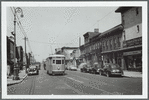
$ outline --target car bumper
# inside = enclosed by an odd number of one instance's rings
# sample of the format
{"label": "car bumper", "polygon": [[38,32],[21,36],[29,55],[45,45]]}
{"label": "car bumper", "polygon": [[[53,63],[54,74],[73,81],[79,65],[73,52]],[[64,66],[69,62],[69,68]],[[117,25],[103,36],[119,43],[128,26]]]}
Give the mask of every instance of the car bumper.
{"label": "car bumper", "polygon": [[37,74],[38,72],[39,71],[35,71],[31,72],[28,72],[28,74]]}
{"label": "car bumper", "polygon": [[111,75],[124,75],[121,73],[112,73],[111,71]]}
{"label": "car bumper", "polygon": [[64,71],[52,71],[52,73],[57,74],[64,74],[66,72]]}
{"label": "car bumper", "polygon": [[73,71],[77,71],[77,69],[69,69]]}

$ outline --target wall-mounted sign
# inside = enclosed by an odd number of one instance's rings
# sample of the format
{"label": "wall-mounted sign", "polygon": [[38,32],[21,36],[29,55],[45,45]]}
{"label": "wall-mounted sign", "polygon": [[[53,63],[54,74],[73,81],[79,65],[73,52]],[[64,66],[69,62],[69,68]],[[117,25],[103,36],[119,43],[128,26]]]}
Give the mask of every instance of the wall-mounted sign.
{"label": "wall-mounted sign", "polygon": [[129,47],[138,45],[142,45],[142,37],[138,37],[140,38],[137,38],[129,40],[123,42],[123,47]]}
{"label": "wall-mounted sign", "polygon": [[124,56],[131,55],[141,54],[142,52],[142,50],[137,50],[139,51],[135,51],[125,52],[123,54]]}

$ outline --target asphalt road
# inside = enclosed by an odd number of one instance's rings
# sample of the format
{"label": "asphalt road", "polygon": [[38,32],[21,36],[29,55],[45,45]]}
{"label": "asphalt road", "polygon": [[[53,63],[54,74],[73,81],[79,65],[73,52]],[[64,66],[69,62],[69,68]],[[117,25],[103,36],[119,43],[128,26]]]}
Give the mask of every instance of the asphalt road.
{"label": "asphalt road", "polygon": [[142,78],[138,78],[120,77],[109,77],[86,73],[83,73],[79,71],[69,71],[67,70],[65,75],[59,75],[51,76],[53,75],[48,75],[44,69],[41,69],[39,73],[39,75],[35,75],[29,76],[21,83],[9,86],[8,86],[7,90],[7,94],[10,95],[142,95]]}

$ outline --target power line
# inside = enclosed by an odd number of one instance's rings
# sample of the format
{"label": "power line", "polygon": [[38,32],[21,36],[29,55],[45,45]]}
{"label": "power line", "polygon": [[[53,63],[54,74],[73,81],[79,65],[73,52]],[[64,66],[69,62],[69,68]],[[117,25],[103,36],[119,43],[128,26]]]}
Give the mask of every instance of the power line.
{"label": "power line", "polygon": [[43,42],[30,40],[28,41],[37,43],[46,44],[50,44],[57,45],[68,44],[66,45],[70,44],[74,44],[72,43],[53,43]]}
{"label": "power line", "polygon": [[[17,14],[16,13],[17,19],[17,23],[23,35],[28,38],[28,37],[23,27]],[[27,44],[28,42],[28,46],[31,52],[32,52],[31,45],[30,47],[30,42],[28,40]],[[11,7],[10,7],[13,14],[15,14],[12,9],[13,8]],[[15,7],[13,7],[14,11],[15,9]]]}
{"label": "power line", "polygon": [[[102,20],[107,16],[113,12],[113,10],[111,10],[111,11],[100,19],[95,22],[92,26],[87,29],[88,30],[98,23]],[[79,38],[82,34],[83,33],[87,32],[85,31],[84,31],[80,33],[79,35]],[[77,39],[78,37],[76,37],[76,38],[71,41],[73,41]],[[99,25],[98,26],[99,28]]]}

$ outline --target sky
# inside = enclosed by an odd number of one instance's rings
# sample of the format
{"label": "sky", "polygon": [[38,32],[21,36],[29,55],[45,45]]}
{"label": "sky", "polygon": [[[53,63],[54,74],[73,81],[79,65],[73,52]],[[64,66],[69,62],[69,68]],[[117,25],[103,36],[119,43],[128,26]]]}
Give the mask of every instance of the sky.
{"label": "sky", "polygon": [[[57,48],[66,47],[79,47],[79,36],[81,39],[81,45],[85,44],[84,43],[84,40],[83,35],[87,32],[93,32],[95,28],[98,28],[101,33],[117,25],[121,24],[121,14],[119,13],[115,13],[115,10],[119,7],[117,6],[113,7],[107,6],[109,7],[93,7],[95,6],[89,7],[49,7],[45,6],[47,7],[42,6],[38,7],[34,7],[30,6],[32,7],[21,7],[24,17],[22,18],[20,17],[20,13],[16,13],[22,26],[24,31],[21,30],[18,24],[16,28],[17,32],[16,31],[17,46],[22,46],[24,50],[24,46],[25,44],[24,41],[24,32],[26,33],[28,38],[27,45],[27,52],[32,52],[36,60],[37,61],[41,61],[46,58],[51,54],[55,53],[55,49]],[[12,36],[11,33],[14,29],[14,17],[13,13],[14,11],[13,7],[7,7],[7,19],[6,17],[7,23],[7,36]]]}

